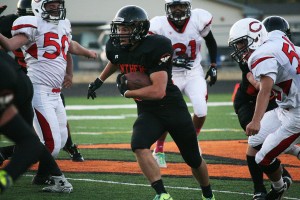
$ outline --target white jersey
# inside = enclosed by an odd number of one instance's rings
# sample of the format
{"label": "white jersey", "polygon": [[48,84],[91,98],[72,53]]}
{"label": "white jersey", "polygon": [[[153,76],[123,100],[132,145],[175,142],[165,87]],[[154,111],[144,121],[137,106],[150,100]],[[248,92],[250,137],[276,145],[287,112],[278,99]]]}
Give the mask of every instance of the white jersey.
{"label": "white jersey", "polygon": [[280,108],[295,108],[300,107],[300,63],[299,54],[296,53],[297,51],[295,47],[285,35],[280,31],[273,31],[268,34],[269,39],[261,46],[253,52],[248,61],[249,67],[253,74],[256,80],[260,80],[260,75],[268,76],[273,79],[274,83],[273,89],[277,92],[277,102]]}
{"label": "white jersey", "polygon": [[12,32],[12,36],[19,34],[24,34],[29,38],[29,43],[23,46],[22,48],[28,68],[28,74],[33,84],[44,85],[55,88],[61,88],[64,78],[66,70],[67,56],[66,56],[68,51],[70,42],[72,38],[71,33],[71,25],[69,20],[60,20],[58,25],[48,22],[38,17],[32,16],[25,16],[19,18],[13,23]]}
{"label": "white jersey", "polygon": [[[208,11],[201,9],[194,9],[191,11],[191,15],[188,22],[185,25],[182,32],[178,32],[174,26],[169,22],[166,16],[161,16],[155,17],[150,20],[150,27],[149,31],[150,33],[163,35],[170,39],[172,43],[174,51],[173,59],[174,58],[181,54],[187,54],[191,61],[189,64],[193,68],[197,67],[201,69],[203,75],[203,70],[200,64],[202,59],[201,52],[201,44],[203,40],[203,37],[207,36],[211,29],[212,15]],[[181,71],[188,70],[181,67],[177,67],[173,66],[173,71]]]}

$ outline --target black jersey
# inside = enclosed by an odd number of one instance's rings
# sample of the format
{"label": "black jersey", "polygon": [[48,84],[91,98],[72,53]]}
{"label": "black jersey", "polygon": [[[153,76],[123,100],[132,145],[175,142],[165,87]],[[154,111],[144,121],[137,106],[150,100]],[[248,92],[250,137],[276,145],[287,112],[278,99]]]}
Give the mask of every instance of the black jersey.
{"label": "black jersey", "polygon": [[257,93],[258,95],[258,90],[248,81],[247,76],[247,75],[250,71],[247,64],[244,64],[240,63],[239,66],[242,72],[242,81],[241,81],[239,90],[244,93],[250,98],[248,99],[256,99]]}
{"label": "black jersey", "polygon": [[[14,93],[16,92],[17,82],[17,77],[16,70],[13,68],[12,63],[14,63],[13,59],[5,52],[1,50],[0,51],[0,96],[2,96],[5,92],[10,91]],[[0,102],[0,106],[1,108],[1,104]]]}
{"label": "black jersey", "polygon": [[[19,16],[16,14],[9,14],[11,15],[1,16],[0,19],[0,33],[6,37],[9,38],[13,37],[12,36],[11,31],[13,23]],[[25,73],[27,73],[27,70],[26,65],[27,67],[25,60],[24,55],[21,49],[17,49],[13,51],[13,52],[15,56],[15,60],[17,61],[19,65],[21,65]]]}
{"label": "black jersey", "polygon": [[177,102],[177,100],[182,98],[182,95],[178,87],[173,84],[172,79],[172,65],[171,63],[173,52],[171,41],[167,38],[163,36],[159,35],[150,35],[145,37],[135,49],[131,50],[127,50],[115,47],[109,39],[106,45],[106,54],[108,59],[114,64],[118,65],[121,72],[126,73],[138,71],[145,73],[149,76],[151,73],[159,71],[166,71],[168,75],[168,81],[166,91],[166,96],[161,100],[155,100],[135,101],[141,105],[148,104],[157,105],[161,104],[163,105]]}

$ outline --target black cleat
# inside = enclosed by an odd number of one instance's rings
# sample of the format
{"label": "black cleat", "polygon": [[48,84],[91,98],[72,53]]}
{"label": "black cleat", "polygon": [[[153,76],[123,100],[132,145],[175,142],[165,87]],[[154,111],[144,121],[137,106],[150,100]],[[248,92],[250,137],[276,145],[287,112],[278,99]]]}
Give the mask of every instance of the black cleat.
{"label": "black cleat", "polygon": [[266,196],[267,194],[263,192],[255,192],[253,196],[253,200],[265,200],[266,198]]}
{"label": "black cleat", "polygon": [[72,159],[72,161],[77,162],[83,162],[84,160],[83,156],[82,156],[78,150],[78,148],[76,144],[74,144],[68,147],[66,146],[62,149],[65,151],[68,153],[69,153],[69,154]]}
{"label": "black cleat", "polygon": [[32,184],[37,185],[54,185],[55,183],[53,178],[49,175],[47,176],[35,175],[32,180]]}
{"label": "black cleat", "polygon": [[267,200],[281,200],[283,199],[283,195],[289,188],[292,183],[292,179],[290,177],[286,176],[284,177],[283,178],[284,184],[282,188],[276,191],[271,184],[271,189],[269,193],[267,194],[266,199]]}
{"label": "black cleat", "polygon": [[0,152],[0,166],[4,163],[5,159],[4,155]]}

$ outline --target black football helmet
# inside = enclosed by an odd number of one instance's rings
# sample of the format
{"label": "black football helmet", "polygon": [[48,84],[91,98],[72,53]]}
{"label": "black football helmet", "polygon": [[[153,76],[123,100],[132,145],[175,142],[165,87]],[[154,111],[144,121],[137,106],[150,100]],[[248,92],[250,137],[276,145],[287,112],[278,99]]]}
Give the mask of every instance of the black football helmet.
{"label": "black football helmet", "polygon": [[[131,5],[123,7],[117,12],[117,13],[114,19],[112,20],[111,25],[111,32],[110,36],[112,43],[114,46],[124,48],[124,49],[132,47],[135,44],[141,40],[147,35],[150,25],[149,19],[147,14],[145,10],[137,6]],[[121,34],[117,31],[119,26],[126,26],[130,28],[131,32],[128,34]],[[121,39],[127,39],[129,42],[125,45],[121,44]]]}
{"label": "black football helmet", "polygon": [[[165,0],[165,11],[168,19],[174,23],[176,25],[182,24],[182,22],[183,22],[191,16],[191,0]],[[186,7],[185,11],[180,11],[182,12],[176,11],[172,12],[171,7],[177,5],[182,5]]]}
{"label": "black football helmet", "polygon": [[291,33],[289,24],[283,17],[277,16],[270,16],[266,18],[262,21],[267,31],[270,32],[274,30],[279,30],[283,32],[287,35],[290,40],[291,38]]}
{"label": "black football helmet", "polygon": [[31,0],[19,0],[17,4],[17,15],[22,16],[32,15],[33,16],[34,14],[32,10],[31,4]]}

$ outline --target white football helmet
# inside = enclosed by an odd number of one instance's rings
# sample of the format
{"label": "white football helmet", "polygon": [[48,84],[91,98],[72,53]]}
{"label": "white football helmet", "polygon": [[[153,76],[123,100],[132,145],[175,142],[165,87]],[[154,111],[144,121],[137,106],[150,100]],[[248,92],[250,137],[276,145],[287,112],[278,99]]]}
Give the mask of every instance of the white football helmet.
{"label": "white football helmet", "polygon": [[245,18],[238,21],[231,27],[229,35],[229,41],[228,39],[229,46],[234,48],[234,52],[230,56],[237,62],[242,62],[246,57],[246,59],[250,57],[251,53],[264,43],[268,38],[266,29],[262,23],[262,22],[253,18]]}
{"label": "white football helmet", "polygon": [[[191,13],[191,0],[165,0],[165,11],[168,18],[170,20],[176,23],[179,22],[183,21],[190,17]],[[186,5],[186,10],[183,12],[172,12],[170,7],[176,5],[180,5],[178,4],[185,5]]]}
{"label": "white football helmet", "polygon": [[[64,3],[65,3],[64,0],[32,0],[31,4],[34,15],[40,17],[45,20],[53,23],[57,24],[59,20],[64,20],[66,16],[66,11]],[[60,4],[58,9],[52,10],[47,10],[45,9],[45,5],[51,2],[57,2]]]}

